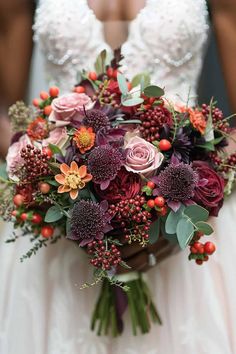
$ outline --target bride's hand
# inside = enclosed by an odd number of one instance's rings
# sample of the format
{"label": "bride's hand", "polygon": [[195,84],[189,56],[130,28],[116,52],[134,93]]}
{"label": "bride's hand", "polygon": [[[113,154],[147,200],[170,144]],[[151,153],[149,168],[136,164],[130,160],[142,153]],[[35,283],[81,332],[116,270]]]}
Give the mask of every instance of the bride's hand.
{"label": "bride's hand", "polygon": [[149,263],[149,255],[152,254],[155,258],[156,265],[157,264],[174,253],[176,249],[176,245],[171,244],[170,242],[162,237],[160,237],[156,243],[145,247],[140,246],[138,243],[126,244],[121,247],[120,248],[122,260],[123,260],[132,268],[128,269],[121,266],[119,266],[117,270],[118,274],[121,274],[133,271],[139,271],[144,272],[153,267]]}

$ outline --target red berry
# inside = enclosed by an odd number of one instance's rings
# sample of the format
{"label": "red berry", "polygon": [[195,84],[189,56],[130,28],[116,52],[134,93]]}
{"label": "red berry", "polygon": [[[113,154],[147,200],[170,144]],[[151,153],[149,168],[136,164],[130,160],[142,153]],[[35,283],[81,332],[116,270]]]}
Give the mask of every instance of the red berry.
{"label": "red berry", "polygon": [[160,139],[159,145],[159,149],[162,151],[167,151],[171,148],[171,144],[170,141],[169,141],[166,139],[162,139],[161,141]]}
{"label": "red berry", "polygon": [[167,210],[168,210],[166,206],[164,206],[160,208],[160,211],[158,211],[158,214],[162,216],[165,216],[167,214]]}
{"label": "red berry", "polygon": [[23,213],[20,215],[20,219],[23,221],[26,221],[28,218],[28,214],[27,213]]}
{"label": "red berry", "polygon": [[40,97],[42,100],[46,100],[49,96],[49,94],[45,91],[41,91],[40,93]]}
{"label": "red berry", "polygon": [[43,226],[41,229],[41,235],[45,238],[49,238],[53,235],[54,231],[54,228],[53,227],[48,225],[49,226]]}
{"label": "red berry", "polygon": [[112,78],[114,73],[114,69],[110,67],[106,70],[108,71],[106,72],[108,77],[111,78]]}
{"label": "red berry", "polygon": [[50,190],[51,188],[49,184],[44,182],[43,182],[39,184],[39,188],[42,194],[47,194]]}
{"label": "red berry", "polygon": [[151,199],[147,201],[147,205],[149,208],[153,208],[155,205],[155,203],[153,199]]}
{"label": "red berry", "polygon": [[215,252],[216,248],[214,244],[215,243],[210,242],[206,242],[204,246],[204,250],[206,254],[207,253],[209,255],[213,254]]}
{"label": "red berry", "polygon": [[53,97],[57,97],[59,94],[59,88],[55,86],[51,86],[53,87],[50,87],[49,92],[50,96]]}
{"label": "red berry", "polygon": [[40,106],[39,105],[39,99],[35,98],[34,98],[32,102],[32,104],[36,107]]}
{"label": "red berry", "polygon": [[90,80],[94,81],[97,80],[97,76],[96,72],[89,72],[88,76]]}
{"label": "red berry", "polygon": [[165,199],[163,197],[159,196],[160,197],[156,197],[154,201],[156,206],[159,207],[163,207],[165,204]]}
{"label": "red berry", "polygon": [[147,187],[151,188],[149,189],[154,189],[155,185],[155,183],[151,181],[148,181],[147,183]]}
{"label": "red berry", "polygon": [[74,88],[74,92],[79,93],[84,93],[85,92],[85,88],[82,86],[77,86]]}
{"label": "red berry", "polygon": [[118,70],[116,69],[114,69],[113,74],[114,75],[112,75],[114,79],[117,79]]}
{"label": "red berry", "polygon": [[44,147],[42,150],[43,154],[44,152],[50,159],[53,155],[53,153],[49,147]]}
{"label": "red berry", "polygon": [[127,87],[129,92],[132,88],[132,84],[129,82],[127,82]]}
{"label": "red berry", "polygon": [[47,105],[49,106],[45,106],[43,111],[45,115],[49,116],[52,110],[52,109],[51,105]]}
{"label": "red berry", "polygon": [[40,224],[42,222],[42,218],[40,214],[34,214],[31,220],[32,222],[32,223],[36,224]]}
{"label": "red berry", "polygon": [[12,216],[16,217],[18,213],[17,210],[13,210],[11,213]]}
{"label": "red berry", "polygon": [[17,206],[21,206],[24,202],[24,197],[20,194],[16,194],[13,198],[13,203]]}
{"label": "red berry", "polygon": [[201,248],[202,250],[203,244],[199,242],[194,242],[193,246],[198,252]]}
{"label": "red berry", "polygon": [[193,254],[197,254],[198,251],[197,250],[195,247],[191,246],[190,249],[191,253]]}
{"label": "red berry", "polygon": [[197,259],[195,260],[196,264],[201,265],[202,265],[203,261],[201,259]]}

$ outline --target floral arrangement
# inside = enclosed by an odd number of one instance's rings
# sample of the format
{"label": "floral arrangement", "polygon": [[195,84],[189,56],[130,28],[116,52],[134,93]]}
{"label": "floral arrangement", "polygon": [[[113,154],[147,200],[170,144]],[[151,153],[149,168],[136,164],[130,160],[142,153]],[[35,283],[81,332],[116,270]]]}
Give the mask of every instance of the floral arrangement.
{"label": "floral arrangement", "polygon": [[[108,334],[110,328],[113,335],[121,334],[123,326],[121,316],[128,303],[130,310],[134,335],[139,328],[142,333],[149,332],[151,319],[155,322],[161,322],[152,300],[149,290],[140,273],[135,273],[125,281],[117,272],[134,271],[122,257],[122,246],[138,243],[145,248],[149,244],[155,244],[159,238],[164,238],[181,249],[190,248],[189,259],[201,265],[215,252],[215,244],[210,241],[203,243],[200,239],[213,233],[213,229],[207,222],[210,214],[216,216],[223,204],[224,195],[230,193],[235,177],[236,154],[227,155],[225,150],[230,132],[229,121],[217,107],[215,102],[192,108],[187,105],[175,105],[166,98],[163,89],[150,83],[150,77],[145,73],[138,75],[130,82],[120,73],[120,58],[117,53],[110,64],[106,65],[106,52],[102,52],[95,63],[96,72],[81,72],[79,82],[70,93],[60,95],[58,87],[51,87],[48,92],[40,92],[40,99],[34,99],[32,107],[25,106],[23,102],[18,102],[9,109],[14,134],[7,158],[6,171],[1,170],[1,181],[8,186],[1,191],[1,206],[4,217],[13,221],[16,229],[20,229],[22,235],[28,235],[33,247],[22,257],[22,261],[34,254],[43,246],[54,243],[63,237],[76,243],[87,252],[90,264],[94,269],[94,279],[81,288],[94,285],[103,279],[102,290],[92,318],[92,329],[98,324],[98,334]],[[16,234],[8,242],[20,237]]]}

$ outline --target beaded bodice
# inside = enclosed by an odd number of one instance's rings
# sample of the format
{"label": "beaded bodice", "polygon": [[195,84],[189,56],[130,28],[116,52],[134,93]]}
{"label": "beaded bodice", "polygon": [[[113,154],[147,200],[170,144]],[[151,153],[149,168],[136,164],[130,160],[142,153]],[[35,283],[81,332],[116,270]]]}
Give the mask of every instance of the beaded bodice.
{"label": "beaded bodice", "polygon": [[[138,14],[134,20],[130,22],[128,38],[121,48],[125,57],[123,61],[123,70],[130,78],[139,72],[147,71],[151,73],[153,82],[165,88],[167,95],[176,101],[182,101],[186,102],[188,97],[195,98],[198,78],[202,65],[204,45],[207,38],[207,9],[205,0],[147,0],[145,6]],[[103,31],[103,24],[96,17],[93,10],[89,8],[86,0],[42,0],[37,10],[34,28],[35,32],[35,39],[38,40],[45,57],[46,71],[50,83],[55,83],[61,86],[64,92],[75,84],[77,72],[82,69],[92,69],[96,55],[104,48],[111,53],[111,49],[105,41]]]}

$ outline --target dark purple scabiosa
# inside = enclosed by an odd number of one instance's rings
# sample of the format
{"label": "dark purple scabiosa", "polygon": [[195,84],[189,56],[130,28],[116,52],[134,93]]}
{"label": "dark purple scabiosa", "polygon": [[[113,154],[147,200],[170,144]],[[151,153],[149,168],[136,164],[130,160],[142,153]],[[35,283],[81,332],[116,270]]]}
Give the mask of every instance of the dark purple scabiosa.
{"label": "dark purple scabiosa", "polygon": [[95,202],[82,200],[75,204],[72,210],[71,223],[71,229],[69,234],[67,237],[72,240],[79,241],[79,245],[82,247],[86,245],[92,241],[96,239],[100,240],[105,236],[103,235],[113,229],[110,223],[111,217],[107,211],[108,209],[108,205],[107,201],[104,201],[99,204]]}
{"label": "dark purple scabiosa", "polygon": [[88,168],[90,172],[93,176],[93,182],[100,185],[101,190],[105,190],[109,185],[111,180],[112,180],[116,177],[118,172],[121,168],[124,163],[124,157],[122,153],[119,149],[115,148],[110,145],[101,145],[103,146],[96,147],[90,154],[88,158]]}
{"label": "dark purple scabiosa", "polygon": [[93,130],[96,134],[101,128],[105,128],[110,126],[110,122],[108,117],[105,113],[100,110],[96,109],[91,109],[93,110],[87,111],[85,113],[85,117],[82,122],[83,125],[93,128]]}
{"label": "dark purple scabiosa", "polygon": [[194,190],[198,182],[198,174],[194,171],[190,165],[180,162],[174,161],[161,172],[158,176],[151,179],[156,183],[157,187],[153,192],[154,195],[159,195],[165,198],[169,207],[176,212],[182,204],[188,205],[193,203],[192,198],[194,195]]}

